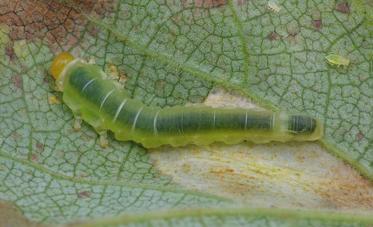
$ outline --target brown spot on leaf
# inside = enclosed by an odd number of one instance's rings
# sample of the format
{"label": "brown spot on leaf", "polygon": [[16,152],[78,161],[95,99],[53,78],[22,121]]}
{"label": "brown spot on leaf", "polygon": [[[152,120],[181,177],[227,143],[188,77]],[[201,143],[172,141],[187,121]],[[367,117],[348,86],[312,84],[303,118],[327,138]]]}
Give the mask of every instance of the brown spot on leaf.
{"label": "brown spot on leaf", "polygon": [[83,198],[81,199],[85,198],[89,198],[91,194],[91,192],[87,191],[80,191],[82,192],[78,192],[78,198]]}
{"label": "brown spot on leaf", "polygon": [[36,142],[36,147],[38,151],[43,151],[44,149],[44,144],[40,143],[41,142]]}
{"label": "brown spot on leaf", "polygon": [[300,32],[300,30],[298,22],[294,21],[293,21],[288,24],[287,23],[287,28],[288,38],[290,38],[295,39],[296,37]]}
{"label": "brown spot on leaf", "polygon": [[367,180],[363,178],[359,175],[355,173],[351,174],[344,168],[338,167],[333,170],[333,174],[336,174],[336,176],[345,176],[343,177],[337,177],[326,179],[319,183],[320,187],[315,190],[318,194],[322,197],[333,207],[340,209],[373,209],[372,183]]}
{"label": "brown spot on leaf", "polygon": [[240,6],[244,5],[246,2],[246,0],[237,0],[237,5]]}
{"label": "brown spot on leaf", "polygon": [[108,72],[110,76],[116,79],[120,78],[119,77],[118,67],[115,65],[111,63],[108,63],[107,68],[108,66]]}
{"label": "brown spot on leaf", "polygon": [[178,24],[179,23],[181,19],[181,15],[176,14],[176,15],[171,16],[170,18],[174,23]]}
{"label": "brown spot on leaf", "polygon": [[270,33],[267,35],[267,38],[271,41],[279,40],[281,38],[279,34],[274,31]]}
{"label": "brown spot on leaf", "polygon": [[23,85],[22,77],[19,75],[14,75],[11,77],[11,81],[14,86],[19,89],[22,89]]}
{"label": "brown spot on leaf", "polygon": [[356,135],[356,139],[357,141],[361,141],[364,137],[364,135],[360,130]]}
{"label": "brown spot on leaf", "polygon": [[113,6],[113,0],[103,1],[95,1],[91,0],[81,1],[76,0],[64,2],[54,1],[17,0],[3,0],[0,4],[0,22],[8,25],[11,29],[9,35],[12,40],[21,40],[26,39],[28,40],[36,38],[44,39],[45,38],[52,44],[60,43],[65,45],[67,44],[71,45],[77,42],[77,38],[87,22],[83,17],[81,12],[90,13],[94,12],[99,15],[102,15],[111,10]]}
{"label": "brown spot on leaf", "polygon": [[17,132],[13,132],[11,135],[11,136],[14,140],[18,140],[22,138],[22,136]]}
{"label": "brown spot on leaf", "polygon": [[300,39],[300,37],[296,35],[298,34],[296,33],[289,33],[289,34],[286,38],[287,41],[291,44],[298,44]]}
{"label": "brown spot on leaf", "polygon": [[52,80],[50,75],[48,71],[46,69],[44,72],[43,82],[47,84],[49,84]]}
{"label": "brown spot on leaf", "polygon": [[291,37],[295,38],[297,36],[298,32],[296,31],[292,31],[290,30],[288,31],[289,37]]}
{"label": "brown spot on leaf", "polygon": [[38,159],[38,155],[34,154],[31,155],[31,160],[33,161],[37,161]]}
{"label": "brown spot on leaf", "polygon": [[99,31],[98,27],[96,26],[94,26],[90,24],[89,26],[88,24],[87,30],[90,35],[95,37],[96,36],[98,35]]}
{"label": "brown spot on leaf", "polygon": [[226,4],[227,4],[227,0],[194,0],[194,2],[192,1],[193,2],[186,0],[182,0],[182,3],[184,7],[190,6],[194,6],[198,8],[213,8],[222,6]]}
{"label": "brown spot on leaf", "polygon": [[233,173],[235,172],[234,169],[227,167],[212,167],[214,168],[210,168],[209,172],[215,174],[224,174]]}
{"label": "brown spot on leaf", "polygon": [[122,71],[119,71],[119,82],[123,84],[124,83],[126,82],[128,78],[127,79],[127,75]]}
{"label": "brown spot on leaf", "polygon": [[348,3],[349,2],[339,2],[341,3],[337,3],[335,8],[336,10],[337,11],[341,13],[348,14],[350,13],[350,7]]}
{"label": "brown spot on leaf", "polygon": [[5,48],[5,53],[9,58],[12,62],[16,57],[14,50],[12,45],[7,45]]}
{"label": "brown spot on leaf", "polygon": [[317,20],[313,20],[312,23],[313,27],[317,30],[320,30],[322,27],[322,20],[320,19],[315,19]]}

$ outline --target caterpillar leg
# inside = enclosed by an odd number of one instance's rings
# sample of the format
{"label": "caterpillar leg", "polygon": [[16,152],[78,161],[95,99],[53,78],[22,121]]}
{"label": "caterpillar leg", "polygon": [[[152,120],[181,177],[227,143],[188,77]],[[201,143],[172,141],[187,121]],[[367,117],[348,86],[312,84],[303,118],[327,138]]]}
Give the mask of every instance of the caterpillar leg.
{"label": "caterpillar leg", "polygon": [[118,82],[121,86],[123,89],[125,85],[127,79],[125,75],[120,75],[118,81]]}
{"label": "caterpillar leg", "polygon": [[107,70],[108,71],[107,75],[108,79],[115,81],[115,86],[120,89],[123,89],[126,79],[126,75],[122,72],[120,72],[117,66],[113,64],[109,64]]}
{"label": "caterpillar leg", "polygon": [[102,131],[98,133],[99,135],[99,142],[101,147],[103,148],[107,148],[108,146],[107,132],[106,131]]}
{"label": "caterpillar leg", "polygon": [[113,83],[116,88],[119,89],[123,89],[124,87],[124,82],[123,84],[120,80],[120,76],[119,78],[118,75],[112,74],[108,74],[103,77],[107,80],[113,81],[115,83]]}
{"label": "caterpillar leg", "polygon": [[73,128],[75,131],[79,131],[81,129],[82,119],[80,116],[75,116],[73,127]]}

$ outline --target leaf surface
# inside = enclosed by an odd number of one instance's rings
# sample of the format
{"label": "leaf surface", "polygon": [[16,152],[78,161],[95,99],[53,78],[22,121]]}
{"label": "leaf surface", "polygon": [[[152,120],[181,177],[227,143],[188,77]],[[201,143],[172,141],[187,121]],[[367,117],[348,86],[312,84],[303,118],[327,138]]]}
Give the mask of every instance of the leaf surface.
{"label": "leaf surface", "polygon": [[[363,215],[373,209],[373,189],[371,182],[373,171],[373,115],[372,40],[361,8],[353,8],[351,2],[316,1],[301,3],[289,1],[277,1],[280,11],[270,12],[266,1],[196,1],[118,1],[80,5],[66,1],[47,3],[20,1],[18,5],[10,2],[0,18],[0,129],[0,199],[12,202],[29,218],[35,221],[50,223],[64,223],[94,217],[94,223],[116,220],[115,224],[133,224],[127,218],[113,217],[126,212],[135,223],[155,225],[160,224],[201,225],[205,223],[224,225],[251,222],[259,226],[282,225],[305,223],[310,226],[347,224],[352,226],[373,223]],[[306,113],[325,121],[326,135],[321,143],[298,143],[261,145],[247,144],[228,146],[217,144],[205,147],[165,148],[149,151],[132,142],[119,142],[110,137],[110,147],[104,150],[98,144],[96,132],[86,124],[79,133],[72,129],[73,116],[67,106],[60,102],[61,94],[53,90],[54,84],[48,73],[48,68],[54,56],[61,51],[70,51],[76,56],[95,61],[107,73],[126,80],[125,87],[131,95],[150,105],[169,106],[203,102],[208,105],[259,106],[271,109]],[[305,210],[287,219],[280,218],[281,211],[264,210],[261,214],[256,207],[273,207],[324,209],[355,211],[362,214],[354,219],[349,216],[337,215],[329,218],[311,215],[314,211]],[[324,57],[333,51],[350,59],[350,65],[342,69],[328,64]],[[224,91],[215,91],[216,87],[237,91],[233,96]],[[211,213],[202,210],[207,208],[222,209]],[[361,172],[357,172],[341,160],[346,161]],[[223,215],[224,211],[233,209],[228,215]],[[362,178],[359,173],[364,174],[369,180]],[[100,220],[106,215],[112,218]]]}

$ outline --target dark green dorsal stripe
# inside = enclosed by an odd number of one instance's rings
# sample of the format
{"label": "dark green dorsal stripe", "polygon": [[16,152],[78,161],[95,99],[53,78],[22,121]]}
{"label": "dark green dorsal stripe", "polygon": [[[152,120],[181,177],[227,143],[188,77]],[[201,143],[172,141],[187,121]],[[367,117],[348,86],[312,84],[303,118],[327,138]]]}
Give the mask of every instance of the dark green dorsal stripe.
{"label": "dark green dorsal stripe", "polygon": [[137,114],[140,110],[143,105],[142,105],[138,103],[132,99],[127,99],[126,103],[120,111],[117,120],[117,122],[127,126],[131,128],[134,121]]}
{"label": "dark green dorsal stripe", "polygon": [[170,107],[168,111],[162,111],[157,120],[157,131],[160,133],[184,133],[200,131],[219,130],[223,130],[227,129],[238,130],[263,129],[269,130],[272,129],[272,115],[252,115],[252,113],[246,114],[246,110],[234,110],[212,109],[193,107],[174,110]]}
{"label": "dark green dorsal stripe", "polygon": [[256,114],[250,113],[246,114],[246,110],[232,111],[222,110],[224,111],[217,111],[216,116],[216,128],[226,129],[238,129],[243,130],[260,129],[264,129],[268,130],[272,129],[272,115],[265,114],[259,115],[261,114]]}
{"label": "dark green dorsal stripe", "polygon": [[80,66],[77,67],[73,68],[71,72],[70,71],[69,83],[71,86],[77,90],[81,91],[86,84],[95,77],[88,71],[86,67]]}
{"label": "dark green dorsal stripe", "polygon": [[198,130],[209,130],[214,129],[213,120],[213,113],[197,107],[190,107],[188,108],[182,108],[176,109],[172,108],[168,108],[162,111],[157,119],[157,129],[158,133],[180,133],[178,134],[185,133],[195,132]]}
{"label": "dark green dorsal stripe", "polygon": [[156,128],[158,133],[171,133],[171,132],[179,134],[183,133],[183,123],[182,125],[183,119],[183,113],[178,111],[168,111],[165,109],[158,114],[156,121]]}
{"label": "dark green dorsal stripe", "polygon": [[121,103],[125,100],[126,100],[126,96],[125,98],[119,91],[115,91],[114,93],[107,98],[102,107],[102,109],[101,111],[112,117],[113,119]]}
{"label": "dark green dorsal stripe", "polygon": [[307,116],[298,115],[294,115],[289,117],[288,130],[294,133],[313,133],[316,127],[316,120],[312,118]]}
{"label": "dark green dorsal stripe", "polygon": [[108,86],[105,86],[105,85],[104,81],[103,81],[92,73],[91,70],[88,70],[87,67],[81,67],[83,66],[79,67],[76,67],[71,73],[69,80],[70,85],[77,91],[88,101],[89,101],[94,104],[100,104],[100,102],[107,93],[109,90]]}
{"label": "dark green dorsal stripe", "polygon": [[230,111],[218,110],[215,115],[215,128],[218,129],[235,129],[244,130],[245,128],[245,122],[246,116],[245,111],[233,111],[235,112]]}
{"label": "dark green dorsal stripe", "polygon": [[247,119],[247,123],[246,128],[247,130],[252,129],[272,129],[273,127],[273,116],[272,114],[259,116],[260,115],[254,115],[248,114]]}
{"label": "dark green dorsal stripe", "polygon": [[154,132],[154,119],[156,112],[160,109],[156,108],[144,107],[144,109],[139,116],[137,120],[135,130],[137,131],[141,130],[139,131],[147,132],[153,134]]}

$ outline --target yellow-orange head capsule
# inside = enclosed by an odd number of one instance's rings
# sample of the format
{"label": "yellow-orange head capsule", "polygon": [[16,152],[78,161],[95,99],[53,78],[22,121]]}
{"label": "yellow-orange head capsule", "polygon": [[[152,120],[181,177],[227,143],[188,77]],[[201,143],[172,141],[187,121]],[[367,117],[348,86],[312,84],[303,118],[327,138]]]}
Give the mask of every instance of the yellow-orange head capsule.
{"label": "yellow-orange head capsule", "polygon": [[62,72],[67,64],[74,60],[74,58],[70,53],[66,52],[62,52],[54,59],[50,68],[50,74],[55,78],[53,79],[58,80]]}

